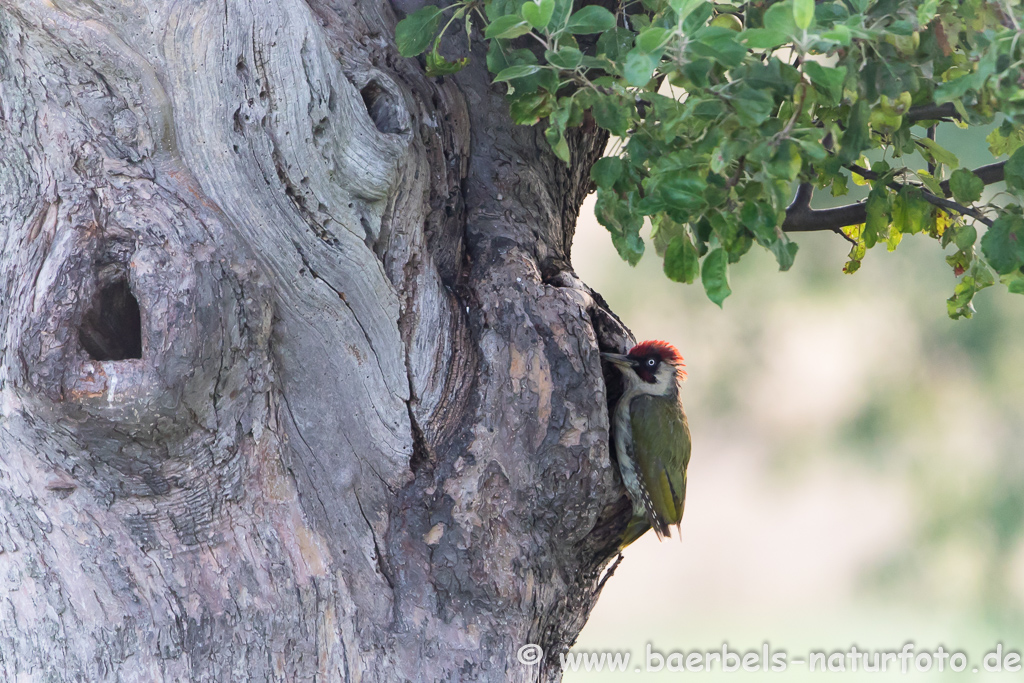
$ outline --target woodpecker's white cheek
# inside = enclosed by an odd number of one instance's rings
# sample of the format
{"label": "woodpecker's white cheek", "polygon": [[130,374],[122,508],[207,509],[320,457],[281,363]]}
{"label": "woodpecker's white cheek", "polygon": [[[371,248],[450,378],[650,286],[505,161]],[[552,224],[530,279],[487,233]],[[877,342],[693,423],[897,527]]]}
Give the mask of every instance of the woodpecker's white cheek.
{"label": "woodpecker's white cheek", "polygon": [[648,393],[659,395],[663,395],[669,392],[675,383],[675,369],[668,365],[662,365],[655,377],[656,381],[653,385],[649,385]]}

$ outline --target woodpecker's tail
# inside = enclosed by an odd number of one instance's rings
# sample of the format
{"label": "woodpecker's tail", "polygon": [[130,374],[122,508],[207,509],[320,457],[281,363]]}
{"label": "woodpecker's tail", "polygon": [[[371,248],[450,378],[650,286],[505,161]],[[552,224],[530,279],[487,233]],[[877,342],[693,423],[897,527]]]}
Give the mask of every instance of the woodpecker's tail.
{"label": "woodpecker's tail", "polygon": [[662,517],[656,509],[645,484],[641,478],[640,483],[640,492],[644,510],[647,519],[660,540],[670,536],[670,526]]}

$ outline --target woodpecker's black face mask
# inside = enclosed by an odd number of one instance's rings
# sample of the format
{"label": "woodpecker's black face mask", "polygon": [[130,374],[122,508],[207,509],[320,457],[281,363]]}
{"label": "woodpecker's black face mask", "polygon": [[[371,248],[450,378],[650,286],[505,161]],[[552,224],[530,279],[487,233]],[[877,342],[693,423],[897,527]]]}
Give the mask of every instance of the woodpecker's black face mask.
{"label": "woodpecker's black face mask", "polygon": [[633,368],[637,375],[644,381],[651,384],[656,383],[656,375],[662,361],[660,357],[656,354],[652,354],[639,358],[631,358],[633,361]]}

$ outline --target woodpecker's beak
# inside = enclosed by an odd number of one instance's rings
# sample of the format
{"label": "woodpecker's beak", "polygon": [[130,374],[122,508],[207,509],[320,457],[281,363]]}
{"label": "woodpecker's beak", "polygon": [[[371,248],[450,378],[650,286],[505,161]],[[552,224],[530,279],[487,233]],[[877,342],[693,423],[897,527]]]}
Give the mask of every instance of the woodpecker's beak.
{"label": "woodpecker's beak", "polygon": [[621,354],[601,352],[601,357],[606,360],[620,367],[627,368],[636,367],[637,362],[625,355]]}

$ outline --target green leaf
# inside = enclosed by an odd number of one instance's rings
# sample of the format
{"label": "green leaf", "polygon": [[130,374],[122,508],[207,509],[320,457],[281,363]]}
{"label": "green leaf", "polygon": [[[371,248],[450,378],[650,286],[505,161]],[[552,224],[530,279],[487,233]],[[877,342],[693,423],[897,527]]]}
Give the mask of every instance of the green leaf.
{"label": "green leaf", "polygon": [[986,260],[998,274],[1006,274],[1021,267],[1024,263],[1024,217],[1014,214],[1002,214],[988,229],[981,241],[981,248]]}
{"label": "green leaf", "polygon": [[704,4],[705,0],[669,0],[669,5],[677,15],[677,20],[680,22],[684,21],[694,10]]}
{"label": "green leaf", "polygon": [[715,6],[712,2],[701,2],[686,13],[685,19],[681,18],[682,23],[682,30],[685,35],[691,34],[706,24],[709,18],[714,14]]}
{"label": "green leaf", "polygon": [[848,48],[851,44],[852,38],[852,33],[849,27],[844,24],[836,24],[832,29],[822,34],[822,38],[835,41]]}
{"label": "green leaf", "polygon": [[785,0],[772,5],[765,11],[763,19],[765,28],[786,35],[793,36],[798,33],[798,28],[796,24],[794,11],[791,0]]}
{"label": "green leaf", "polygon": [[677,212],[680,217],[686,216],[706,206],[705,193],[709,187],[701,176],[693,172],[673,172],[651,177],[645,182],[644,187],[654,196],[664,202],[665,206]]}
{"label": "green leaf", "polygon": [[770,249],[775,256],[778,263],[780,271],[788,271],[795,261],[795,256],[798,250],[798,244],[789,240],[785,235],[771,244]]}
{"label": "green leaf", "polygon": [[541,67],[537,65],[518,65],[505,68],[494,77],[494,82],[502,82],[530,75],[539,71]]}
{"label": "green leaf", "polygon": [[522,16],[533,28],[540,29],[547,27],[551,20],[555,9],[555,0],[527,0],[523,5],[521,9]]}
{"label": "green leaf", "polygon": [[923,27],[928,25],[932,20],[937,12],[938,0],[923,0],[925,2],[917,3],[916,14],[917,24]]}
{"label": "green leaf", "polygon": [[1007,189],[1019,193],[1024,191],[1024,147],[1019,147],[1011,156],[1007,161],[1004,168],[1005,180]]}
{"label": "green leaf", "polygon": [[595,214],[599,222],[607,228],[611,234],[613,243],[622,258],[632,265],[638,263],[644,252],[644,244],[638,233],[643,224],[642,217],[629,200],[621,200],[615,192],[599,189],[597,201],[595,205]]}
{"label": "green leaf", "polygon": [[982,179],[969,170],[961,168],[956,170],[951,174],[950,181],[950,189],[955,200],[960,203],[966,205],[972,204],[980,199],[985,185]]}
{"label": "green leaf", "polygon": [[561,69],[572,70],[579,66],[582,62],[583,58],[583,54],[579,49],[572,47],[563,47],[557,52],[545,51],[545,59],[551,64]]}
{"label": "green leaf", "polygon": [[520,6],[522,5],[523,0],[491,0],[483,4],[483,8],[488,22],[492,22],[500,17],[510,15],[518,15]]}
{"label": "green leaf", "polygon": [[754,128],[763,123],[772,115],[775,105],[772,96],[763,90],[755,90],[749,87],[741,87],[736,89],[736,93],[733,99],[733,106],[741,122]]}
{"label": "green leaf", "polygon": [[626,261],[632,266],[636,265],[642,257],[644,250],[644,244],[638,233],[622,233],[614,232],[612,235],[612,242],[621,258]]}
{"label": "green leaf", "polygon": [[862,152],[870,146],[870,132],[869,128],[870,108],[866,100],[861,99],[851,110],[846,129],[841,137],[841,147],[839,155],[839,160],[842,165],[849,164],[858,158]]}
{"label": "green leaf", "polygon": [[656,58],[652,55],[643,51],[638,48],[635,48],[627,54],[624,66],[624,76],[628,84],[639,87],[647,84],[651,79],[655,68],[660,58]]}
{"label": "green leaf", "polygon": [[1022,273],[1018,270],[1006,275],[1000,276],[1000,281],[1007,286],[1009,293],[1024,294],[1024,273]]}
{"label": "green leaf", "polygon": [[862,260],[866,253],[866,246],[861,234],[861,230],[856,226],[844,229],[844,233],[858,240],[856,244],[852,246],[848,258],[849,259],[842,269],[845,274],[852,274],[859,270]]}
{"label": "green leaf", "polygon": [[572,10],[573,0],[555,0],[555,7],[552,18],[548,25],[552,32],[557,32],[562,30],[567,22]]}
{"label": "green leaf", "polygon": [[778,238],[776,228],[778,222],[775,215],[775,211],[769,203],[755,198],[750,198],[742,204],[740,211],[740,223],[755,236],[760,245],[767,246]]}
{"label": "green leaf", "polygon": [[747,232],[739,232],[734,239],[729,245],[727,250],[728,254],[728,260],[730,264],[738,262],[750,249],[754,242],[753,238]]}
{"label": "green leaf", "polygon": [[915,234],[926,229],[932,216],[932,205],[924,199],[921,189],[907,185],[902,187],[893,201],[892,216],[892,222],[897,232]]}
{"label": "green leaf", "polygon": [[746,44],[748,48],[759,49],[773,49],[791,41],[787,34],[775,30],[760,28],[753,28],[747,29],[738,34],[737,38]]}
{"label": "green leaf", "polygon": [[413,57],[425,51],[436,34],[439,24],[442,10],[434,5],[428,5],[402,19],[397,25],[395,31],[396,43],[400,54],[404,57]]}
{"label": "green leaf", "polygon": [[974,85],[974,79],[969,75],[964,75],[947,82],[940,83],[935,90],[934,98],[937,105],[959,99]]}
{"label": "green leaf", "polygon": [[835,68],[823,66],[813,61],[806,61],[803,68],[817,89],[829,97],[832,104],[839,104],[843,94],[843,86],[847,73],[846,66]]}
{"label": "green leaf", "polygon": [[740,224],[738,219],[734,212],[710,211],[712,212],[700,211],[710,223],[714,233],[729,254],[731,263],[736,261],[731,252],[738,246],[740,230]]}
{"label": "green leaf", "polygon": [[674,221],[663,212],[656,212],[650,216],[651,226],[650,237],[655,247],[656,253],[664,259],[668,247],[675,238],[680,235],[687,234],[685,226]]}
{"label": "green leaf", "polygon": [[537,58],[530,50],[524,49],[510,50],[505,41],[491,40],[486,59],[487,68],[492,74],[496,74],[511,66],[537,63]]}
{"label": "green leaf", "polygon": [[836,175],[833,180],[830,191],[832,197],[836,197],[845,196],[849,191],[847,184],[847,176],[843,175]]}
{"label": "green leaf", "polygon": [[568,147],[567,141],[561,131],[554,127],[548,127],[545,132],[546,137],[552,150],[556,156],[567,164],[570,162],[570,151]]}
{"label": "green leaf", "polygon": [[643,52],[652,53],[661,48],[669,31],[660,27],[651,27],[643,31],[636,37],[635,42],[636,48]]}
{"label": "green leaf", "polygon": [[933,140],[926,138],[919,138],[914,140],[921,149],[922,155],[930,161],[936,164],[944,164],[950,167],[955,168],[959,166],[959,161],[956,155],[939,145]]}
{"label": "green leaf", "polygon": [[767,169],[773,176],[790,181],[794,180],[801,170],[802,164],[802,160],[799,146],[791,140],[784,140],[768,164]]}
{"label": "green leaf", "polygon": [[594,100],[591,111],[598,125],[614,135],[621,137],[626,135],[629,119],[629,110],[621,99],[613,96],[599,95]]}
{"label": "green leaf", "polygon": [[977,231],[974,226],[965,224],[960,227],[956,232],[954,242],[959,250],[966,251],[974,245],[977,239]]}
{"label": "green leaf", "polygon": [[611,188],[614,184],[622,175],[624,165],[622,159],[618,157],[603,157],[596,162],[591,170],[591,177],[597,186],[603,188]]}
{"label": "green leaf", "polygon": [[1011,154],[1024,145],[1024,126],[1019,126],[1015,127],[1010,121],[1005,120],[999,128],[992,131],[985,139],[989,144],[989,149],[993,156],[1001,156],[1005,154]]}
{"label": "green leaf", "polygon": [[962,317],[971,318],[975,310],[971,302],[976,291],[973,278],[968,276],[963,278],[956,286],[953,295],[947,301],[947,311],[950,318],[955,320]]}
{"label": "green leaf", "polygon": [[613,61],[617,61],[623,58],[633,47],[635,34],[628,29],[621,27],[617,27],[609,31],[602,33],[597,42],[597,53],[604,56]]}
{"label": "green leaf", "polygon": [[990,270],[982,264],[976,262],[969,272],[965,275],[955,288],[954,293],[947,301],[947,308],[950,319],[958,319],[962,317],[971,318],[974,312],[974,308],[971,302],[975,294],[979,291],[994,284],[994,279]]}
{"label": "green leaf", "polygon": [[515,123],[523,125],[533,125],[543,118],[547,117],[553,111],[554,99],[547,91],[522,95],[517,94],[510,105],[510,115]]}
{"label": "green leaf", "polygon": [[488,25],[484,32],[485,37],[489,39],[512,39],[528,33],[532,30],[530,25],[520,17],[513,15],[509,15],[500,17]]}
{"label": "green leaf", "polygon": [[699,272],[699,256],[688,235],[684,234],[673,238],[666,251],[664,259],[664,271],[667,277],[674,281],[689,284],[693,283]]}
{"label": "green leaf", "polygon": [[796,26],[800,29],[806,31],[813,22],[815,10],[815,4],[814,0],[793,0],[793,15]]}
{"label": "green leaf", "polygon": [[597,5],[588,5],[571,15],[566,27],[569,32],[575,34],[588,34],[601,33],[613,29],[616,23],[614,15],[606,9]]}
{"label": "green leaf", "polygon": [[955,276],[958,277],[964,273],[971,264],[973,260],[973,250],[969,252],[959,248],[954,254],[948,255],[945,259],[948,265],[953,268]]}
{"label": "green leaf", "polygon": [[775,210],[767,203],[760,201],[745,202],[740,212],[740,219],[742,224],[753,233],[758,243],[770,250],[775,256],[781,271],[787,271],[792,265],[799,247],[778,230],[778,221]]}
{"label": "green leaf", "polygon": [[886,235],[889,218],[889,204],[887,191],[883,185],[875,188],[870,192],[867,200],[865,225],[862,237],[867,248],[872,248],[882,236]]}
{"label": "green leaf", "polygon": [[710,251],[704,260],[701,273],[702,283],[709,299],[720,307],[724,301],[731,293],[728,281],[728,256],[725,250],[720,247]]}
{"label": "green leaf", "polygon": [[738,33],[728,28],[717,26],[708,26],[697,31],[689,45],[690,50],[696,55],[709,58],[728,68],[737,68],[748,55],[748,48],[739,42]]}

